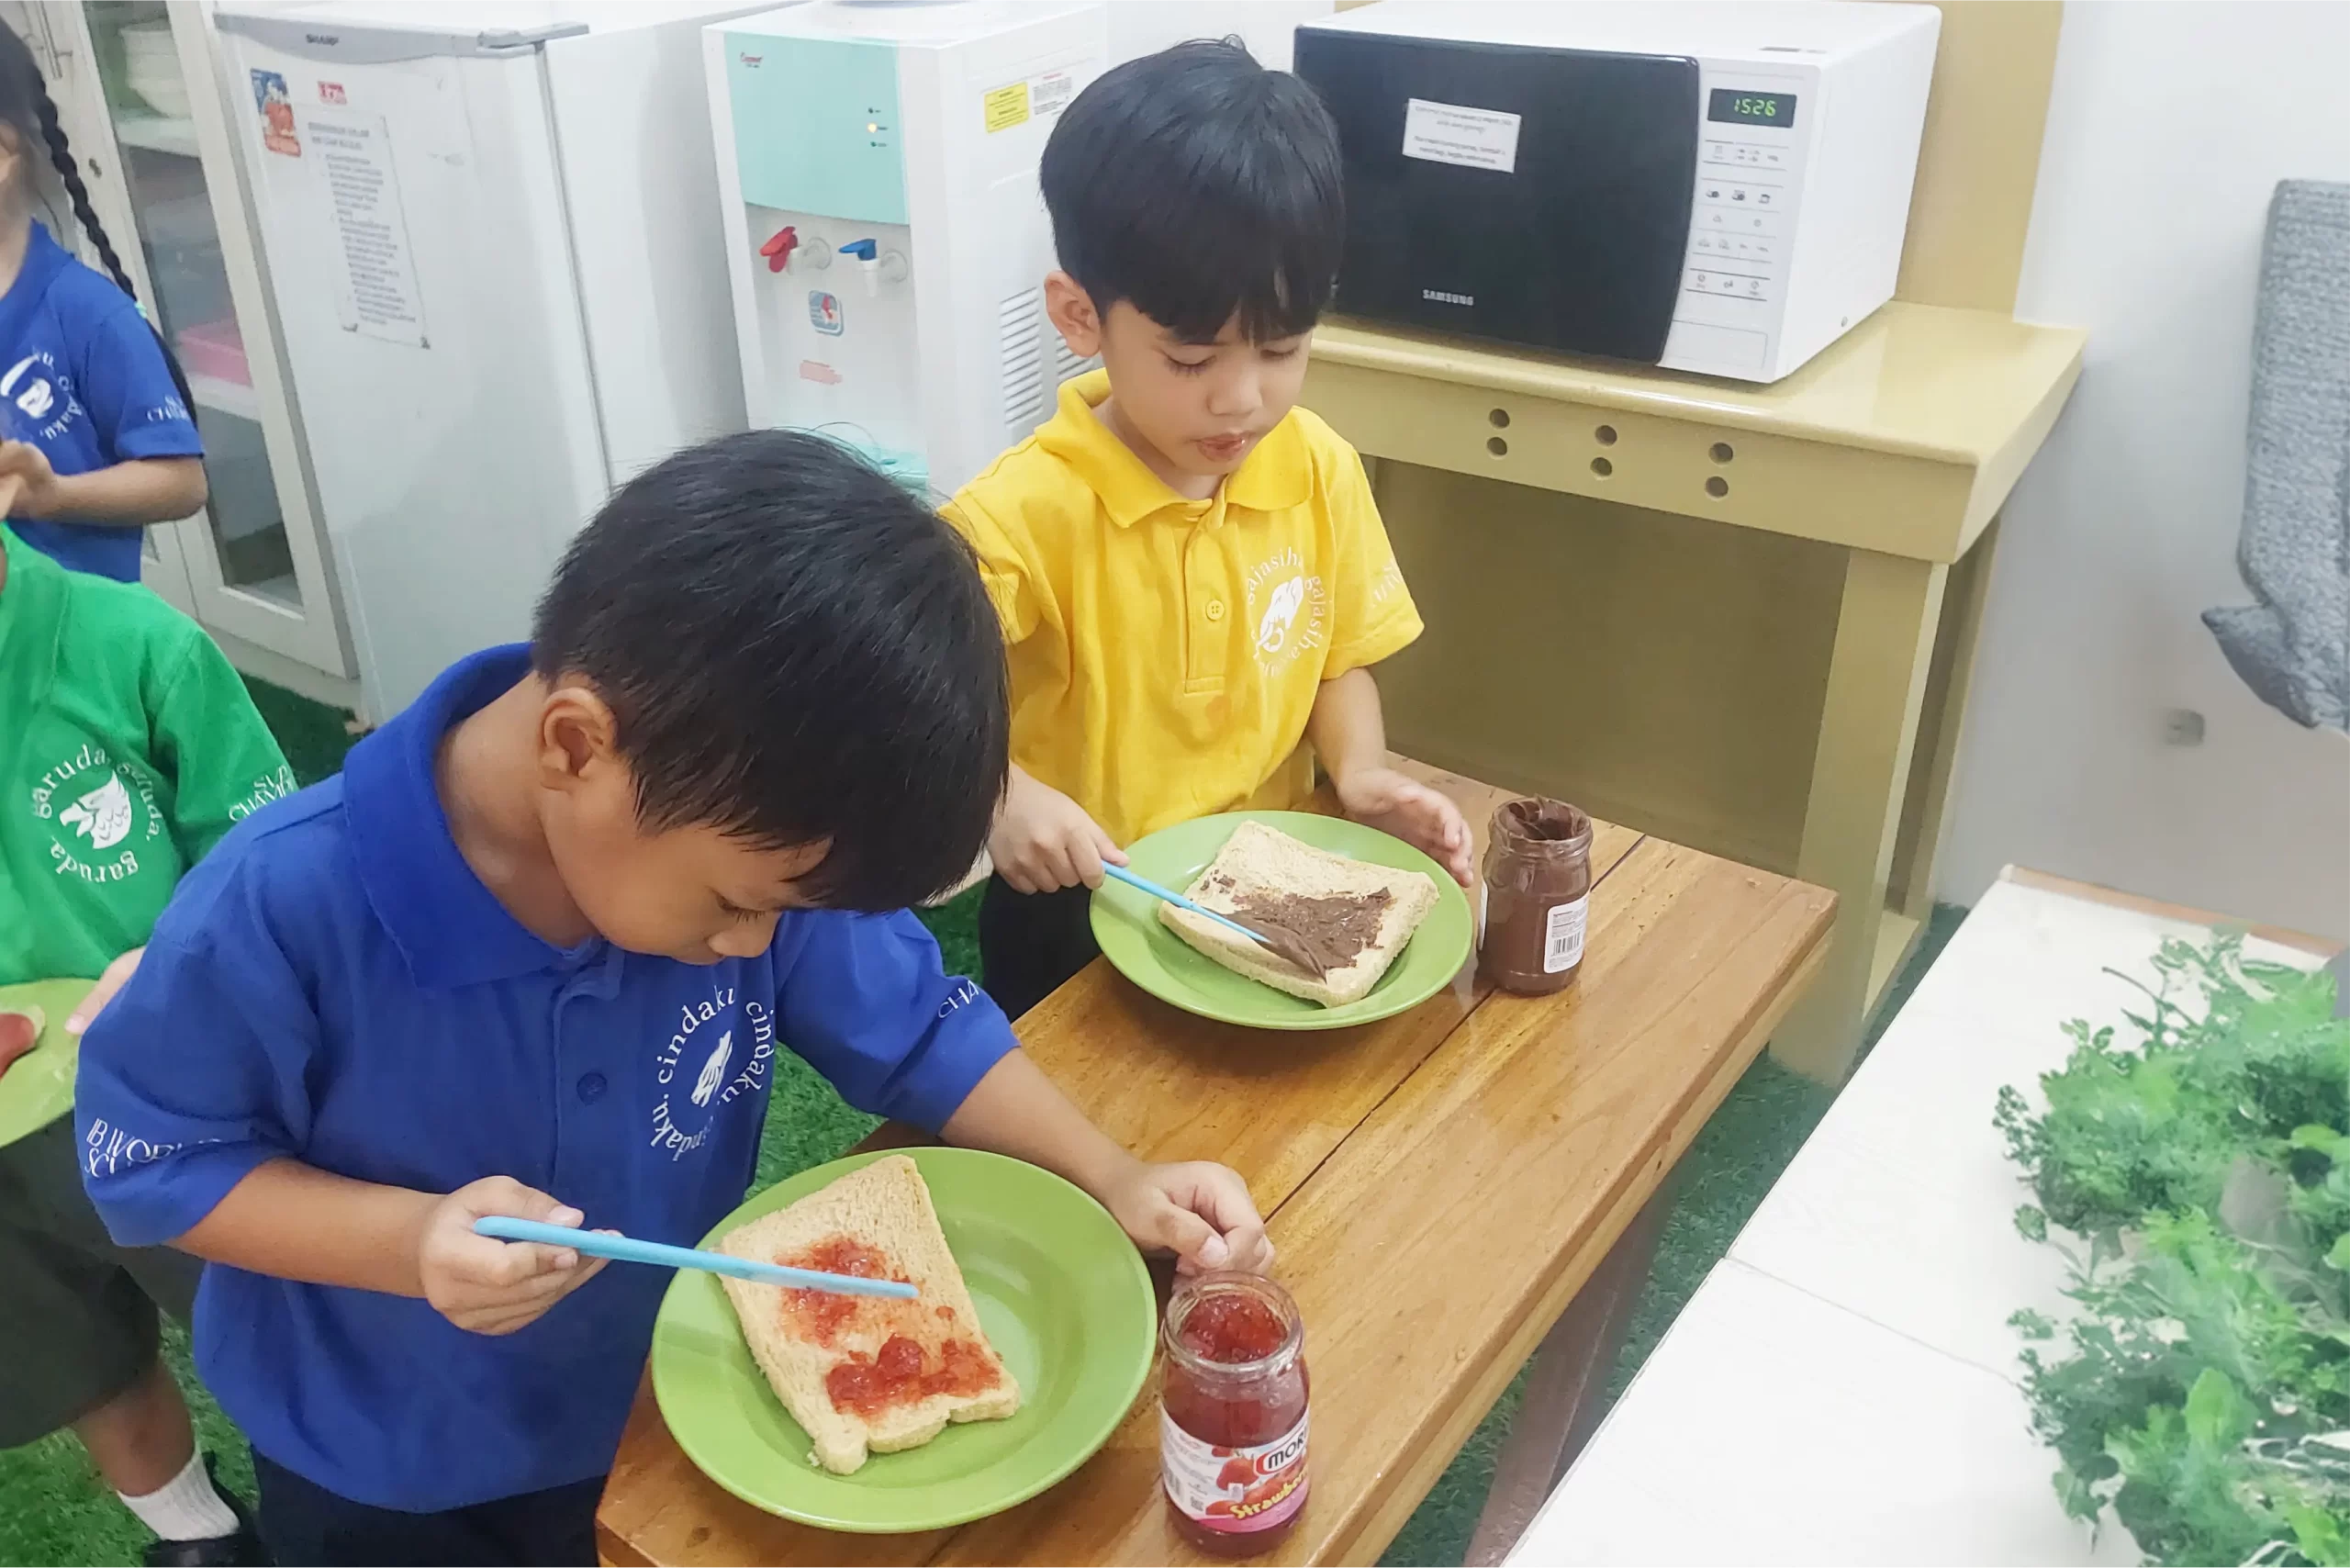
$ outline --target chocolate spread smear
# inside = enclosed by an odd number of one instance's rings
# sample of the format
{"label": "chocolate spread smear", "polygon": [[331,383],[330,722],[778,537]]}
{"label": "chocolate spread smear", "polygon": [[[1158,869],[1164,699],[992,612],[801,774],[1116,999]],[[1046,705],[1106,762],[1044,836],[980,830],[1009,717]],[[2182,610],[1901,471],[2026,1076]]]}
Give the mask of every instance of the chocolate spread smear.
{"label": "chocolate spread smear", "polygon": [[1348,966],[1377,939],[1392,894],[1384,889],[1363,894],[1316,896],[1250,891],[1237,897],[1233,918],[1266,937],[1272,951],[1317,978]]}

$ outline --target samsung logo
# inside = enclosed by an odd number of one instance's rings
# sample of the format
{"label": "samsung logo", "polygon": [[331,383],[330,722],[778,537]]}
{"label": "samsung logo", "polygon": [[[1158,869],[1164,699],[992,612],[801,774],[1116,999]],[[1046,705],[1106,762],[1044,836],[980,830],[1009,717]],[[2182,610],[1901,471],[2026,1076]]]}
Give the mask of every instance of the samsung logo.
{"label": "samsung logo", "polygon": [[1426,301],[1470,308],[1473,308],[1475,301],[1473,296],[1423,288],[1420,297]]}

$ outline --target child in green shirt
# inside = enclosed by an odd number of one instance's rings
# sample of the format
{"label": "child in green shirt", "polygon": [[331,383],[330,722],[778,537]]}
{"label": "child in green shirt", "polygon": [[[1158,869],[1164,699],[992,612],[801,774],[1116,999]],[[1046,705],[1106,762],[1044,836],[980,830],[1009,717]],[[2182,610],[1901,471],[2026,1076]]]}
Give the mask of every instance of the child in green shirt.
{"label": "child in green shirt", "polygon": [[[201,629],[142,587],[67,570],[0,527],[0,985],[127,972],[182,874],[249,813],[297,786],[236,672]],[[0,1149],[0,1449],[23,1444],[70,1424],[107,1481],[159,1538],[149,1562],[219,1563],[260,1561],[258,1540],[196,1456],[187,1410],[158,1352],[158,1301],[185,1317],[200,1264],[167,1249],[116,1249],[83,1193],[70,1114]],[[104,998],[95,991],[78,1011],[84,1022]]]}

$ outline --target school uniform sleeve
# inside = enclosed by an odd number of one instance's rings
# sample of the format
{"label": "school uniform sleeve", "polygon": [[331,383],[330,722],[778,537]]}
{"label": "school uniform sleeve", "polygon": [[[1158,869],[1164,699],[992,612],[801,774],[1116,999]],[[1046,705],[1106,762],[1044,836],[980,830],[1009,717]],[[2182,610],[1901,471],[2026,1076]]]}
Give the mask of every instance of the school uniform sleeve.
{"label": "school uniform sleeve", "polygon": [[822,911],[799,917],[803,930],[778,961],[778,1008],[783,1043],[821,1073],[853,1107],[936,1132],[951,1117],[978,1082],[1016,1043],[1002,1012],[975,983],[945,974],[936,943],[910,912],[871,916]]}
{"label": "school uniform sleeve", "polygon": [[1424,628],[1390,543],[1360,458],[1351,446],[1342,446],[1326,481],[1326,502],[1335,546],[1333,633],[1322,678],[1326,680],[1384,660],[1416,640]]}
{"label": "school uniform sleeve", "polygon": [[942,510],[941,515],[968,542],[979,557],[982,577],[997,610],[1007,646],[1024,642],[1036,629],[1042,611],[1034,564],[1021,543],[993,515],[968,494],[960,494]]}
{"label": "school uniform sleeve", "polygon": [[85,344],[76,394],[91,416],[112,463],[139,459],[202,456],[204,449],[197,430],[173,383],[160,342],[135,307],[127,303],[95,328]]}
{"label": "school uniform sleeve", "polygon": [[114,1240],[126,1247],[174,1240],[200,1222],[252,1170],[271,1159],[297,1155],[309,1126],[305,1076],[318,1042],[318,1020],[290,962],[256,915],[231,896],[207,900],[200,927],[168,913],[144,955],[131,980],[94,1021],[81,1047],[74,1106],[84,1186]]}
{"label": "school uniform sleeve", "polygon": [[151,754],[172,778],[175,796],[171,828],[189,866],[202,858],[237,823],[270,801],[293,793],[298,785],[242,681],[210,638],[190,623],[185,629],[182,648],[159,666],[148,700]]}

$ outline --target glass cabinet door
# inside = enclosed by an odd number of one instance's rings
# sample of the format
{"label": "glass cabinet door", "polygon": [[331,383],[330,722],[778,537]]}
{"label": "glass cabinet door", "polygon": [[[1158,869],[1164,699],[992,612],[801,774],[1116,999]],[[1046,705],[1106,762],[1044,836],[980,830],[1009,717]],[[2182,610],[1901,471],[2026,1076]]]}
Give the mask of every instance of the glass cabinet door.
{"label": "glass cabinet door", "polygon": [[260,407],[229,281],[213,198],[197,140],[194,113],[194,90],[218,91],[209,82],[191,83],[184,74],[172,17],[163,0],[88,0],[86,7],[94,57],[121,160],[120,168],[153,297],[145,304],[185,373],[205,443],[211,492],[207,519],[223,584],[299,610],[302,602],[261,421]]}
{"label": "glass cabinet door", "polygon": [[[210,498],[204,512],[173,529],[149,530],[150,577],[185,582],[198,621],[333,676],[350,674],[322,538],[308,503],[213,56],[208,20],[198,5],[157,0],[85,0],[79,7],[43,6],[45,27],[89,79],[80,95],[87,113],[103,112],[113,143],[111,167],[101,167],[98,145],[77,146],[109,237],[148,313],[183,370],[205,449]],[[68,230],[60,240],[81,248],[70,208],[49,215]]]}

